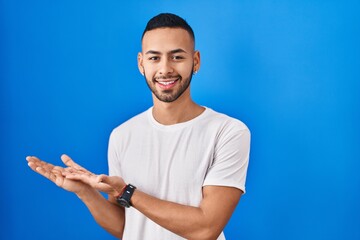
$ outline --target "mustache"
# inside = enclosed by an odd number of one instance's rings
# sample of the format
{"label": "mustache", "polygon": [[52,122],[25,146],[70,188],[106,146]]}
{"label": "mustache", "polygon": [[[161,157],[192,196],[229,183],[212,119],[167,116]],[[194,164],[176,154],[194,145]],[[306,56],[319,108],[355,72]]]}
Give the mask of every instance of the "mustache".
{"label": "mustache", "polygon": [[179,79],[183,78],[179,75],[163,75],[155,77],[154,76],[154,80],[158,81],[157,80],[167,79],[171,78],[169,79],[174,79],[179,78]]}

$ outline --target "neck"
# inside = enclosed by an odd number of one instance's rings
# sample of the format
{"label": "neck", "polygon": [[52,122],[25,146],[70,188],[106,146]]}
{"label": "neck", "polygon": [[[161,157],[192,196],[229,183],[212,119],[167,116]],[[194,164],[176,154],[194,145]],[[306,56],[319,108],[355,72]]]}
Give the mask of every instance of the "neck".
{"label": "neck", "polygon": [[200,106],[193,101],[188,93],[184,92],[183,95],[173,102],[168,103],[160,101],[153,95],[153,99],[154,103],[152,114],[156,121],[164,125],[171,125],[188,121],[200,115],[206,108]]}

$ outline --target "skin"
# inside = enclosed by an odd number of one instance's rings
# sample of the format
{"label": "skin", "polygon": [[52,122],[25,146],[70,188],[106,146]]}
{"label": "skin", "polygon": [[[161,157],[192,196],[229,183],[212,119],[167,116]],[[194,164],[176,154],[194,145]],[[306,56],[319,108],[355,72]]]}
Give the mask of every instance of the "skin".
{"label": "skin", "polygon": [[[138,69],[144,76],[151,91],[154,105],[153,110],[153,116],[160,124],[169,125],[189,121],[202,113],[205,109],[198,105],[190,97],[190,84],[192,73],[198,71],[200,67],[200,53],[194,50],[194,41],[185,30],[177,28],[159,28],[145,33],[142,43],[142,51],[138,55]],[[167,229],[187,239],[216,239],[224,228],[242,195],[242,191],[236,188],[219,186],[206,186],[202,188],[203,198],[198,207],[192,207],[156,198],[136,189],[131,200],[133,207],[158,224]],[[63,189],[73,192],[80,198],[89,209],[95,220],[105,229],[118,238],[122,237],[125,219],[124,209],[117,204],[115,200],[125,185],[125,180],[118,176],[96,175],[75,163],[70,157],[63,155],[61,158],[66,167],[54,166],[35,157],[27,157],[28,164],[31,169],[47,178]],[[108,193],[108,199],[103,198],[99,191]]]}
{"label": "skin", "polygon": [[[153,103],[153,116],[159,122],[165,125],[169,125],[187,121],[192,119],[201,114],[205,109],[192,101],[190,94],[190,86],[186,88],[183,92],[175,101],[169,102],[159,100],[154,92],[156,92],[164,98],[174,98],[177,92],[181,91],[183,87],[189,84],[192,72],[197,72],[200,67],[200,52],[194,50],[194,42],[190,35],[185,30],[177,28],[159,28],[145,33],[142,43],[142,51],[138,55],[138,65],[139,71],[145,76],[148,86],[152,89]],[[157,81],[171,81],[178,78],[176,77],[180,75],[182,79],[177,81],[171,89],[163,89]],[[163,79],[156,81],[157,78]]]}

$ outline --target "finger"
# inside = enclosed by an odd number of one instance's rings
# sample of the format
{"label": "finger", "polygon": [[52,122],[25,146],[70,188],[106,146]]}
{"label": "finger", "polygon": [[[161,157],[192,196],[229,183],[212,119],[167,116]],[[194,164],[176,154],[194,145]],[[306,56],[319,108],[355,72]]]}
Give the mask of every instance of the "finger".
{"label": "finger", "polygon": [[112,177],[102,174],[97,177],[98,182],[106,183],[107,184],[113,188],[118,192],[120,193],[125,185],[125,183],[122,179],[122,178],[115,176],[110,176]]}
{"label": "finger", "polygon": [[105,183],[99,182],[101,183],[97,183],[96,186],[92,187],[102,192],[116,196],[119,195],[119,192],[109,185]]}
{"label": "finger", "polygon": [[55,182],[57,177],[50,171],[49,171],[46,169],[42,167],[37,166],[34,171],[35,171],[46,178],[52,181],[53,182]]}
{"label": "finger", "polygon": [[32,163],[40,166],[41,165],[42,165],[41,161],[37,158],[32,156],[27,156],[26,159],[28,162],[28,163]]}
{"label": "finger", "polygon": [[78,169],[78,168],[82,168],[82,167],[73,161],[68,155],[64,154],[61,157],[61,159],[66,166],[71,167]]}
{"label": "finger", "polygon": [[28,166],[34,171],[48,179],[53,182],[56,183],[57,178],[55,174],[51,171],[55,168],[54,165],[50,164],[40,160],[39,158],[33,156],[29,156],[25,158],[28,162]]}
{"label": "finger", "polygon": [[87,174],[71,173],[65,173],[65,176],[63,176],[67,179],[80,181],[93,187],[96,183],[93,179],[92,181],[92,176],[90,174],[86,173]]}
{"label": "finger", "polygon": [[86,169],[73,161],[68,155],[64,154],[61,157],[61,159],[66,166],[71,167],[78,170],[83,170],[81,171],[92,173]]}
{"label": "finger", "polygon": [[32,161],[31,161],[29,157],[25,159],[29,160],[28,161],[28,166],[34,171],[36,171],[36,167],[38,167],[38,165]]}
{"label": "finger", "polygon": [[34,156],[30,156],[26,157],[26,159],[28,162],[29,167],[31,163],[34,165],[45,168],[46,169],[51,169],[55,166],[51,164],[41,160],[38,158]]}
{"label": "finger", "polygon": [[26,159],[28,162],[34,161],[33,160],[31,156],[27,156]]}
{"label": "finger", "polygon": [[[32,170],[38,172],[38,170],[44,171],[46,170],[41,168],[43,167],[42,166],[45,164],[41,164],[40,161],[33,157],[27,157],[28,165]],[[40,169],[37,170],[37,168],[38,168]]]}
{"label": "finger", "polygon": [[39,159],[37,157],[33,156],[27,156],[26,159],[28,162],[31,161],[39,161]]}

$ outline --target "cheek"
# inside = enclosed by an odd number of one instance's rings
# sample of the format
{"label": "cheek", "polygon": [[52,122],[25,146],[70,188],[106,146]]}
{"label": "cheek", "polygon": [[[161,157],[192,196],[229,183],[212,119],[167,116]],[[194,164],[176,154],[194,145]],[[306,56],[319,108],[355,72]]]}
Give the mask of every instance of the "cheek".
{"label": "cheek", "polygon": [[148,84],[152,84],[156,83],[154,81],[155,76],[153,72],[150,72],[145,70],[144,73],[144,75],[143,75],[145,79],[148,83]]}
{"label": "cheek", "polygon": [[180,67],[179,68],[179,74],[181,74],[183,76],[188,76],[190,73],[191,75],[191,73],[193,69],[193,64],[185,64]]}
{"label": "cheek", "polygon": [[143,66],[144,74],[146,77],[153,77],[154,73],[154,69],[148,66],[145,65]]}
{"label": "cheek", "polygon": [[152,82],[153,81],[153,77],[150,76],[148,72],[145,71],[143,77],[144,75],[145,80],[148,82]]}

